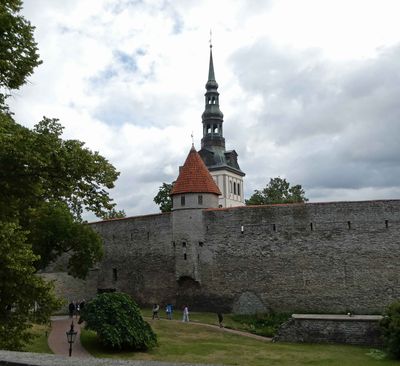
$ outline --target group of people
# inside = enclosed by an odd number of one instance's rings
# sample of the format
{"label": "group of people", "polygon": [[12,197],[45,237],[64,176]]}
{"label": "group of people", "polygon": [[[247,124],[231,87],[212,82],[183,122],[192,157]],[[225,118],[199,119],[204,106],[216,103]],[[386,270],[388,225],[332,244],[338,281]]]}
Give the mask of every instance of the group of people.
{"label": "group of people", "polygon": [[[167,319],[172,320],[173,316],[173,305],[169,303],[168,303],[165,308],[166,315]],[[154,304],[152,310],[152,319],[160,319],[159,317],[159,313],[160,307],[158,304]]]}
{"label": "group of people", "polygon": [[77,318],[80,314],[80,311],[83,310],[83,309],[85,305],[85,301],[84,299],[80,301],[70,301],[70,302],[68,307],[70,319],[71,318],[75,315]]}
{"label": "group of people", "polygon": [[[165,308],[166,315],[167,319],[172,320],[173,316],[173,308],[172,304],[167,304]],[[160,319],[159,317],[159,313],[160,307],[156,302],[153,306],[152,311],[152,319]],[[189,309],[188,305],[185,305],[183,309],[183,313],[182,322],[189,322]],[[223,325],[223,317],[222,313],[218,312],[217,314],[219,325],[222,329]]]}
{"label": "group of people", "polygon": [[[165,308],[165,311],[167,319],[172,320],[173,318],[173,313],[174,309],[172,304],[168,303]],[[152,310],[152,319],[160,319],[159,317],[159,313],[160,307],[158,304],[154,304]],[[185,305],[183,309],[183,317],[182,321],[185,322],[189,322],[189,309],[187,305]]]}

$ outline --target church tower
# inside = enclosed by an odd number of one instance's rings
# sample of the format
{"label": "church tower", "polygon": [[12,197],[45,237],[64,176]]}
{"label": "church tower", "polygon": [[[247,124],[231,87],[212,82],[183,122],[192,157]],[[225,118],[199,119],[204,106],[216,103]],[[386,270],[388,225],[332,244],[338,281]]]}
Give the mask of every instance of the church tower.
{"label": "church tower", "polygon": [[239,167],[237,159],[238,155],[235,150],[225,150],[225,140],[223,136],[223,114],[219,108],[219,99],[218,84],[215,79],[215,76],[212,53],[212,45],[210,45],[210,55],[208,80],[205,86],[206,90],[205,97],[205,109],[202,115],[203,133],[203,137],[201,141],[201,148],[199,154],[204,162],[221,192],[219,199],[219,207],[225,207],[244,206],[244,199],[243,178],[245,174]]}

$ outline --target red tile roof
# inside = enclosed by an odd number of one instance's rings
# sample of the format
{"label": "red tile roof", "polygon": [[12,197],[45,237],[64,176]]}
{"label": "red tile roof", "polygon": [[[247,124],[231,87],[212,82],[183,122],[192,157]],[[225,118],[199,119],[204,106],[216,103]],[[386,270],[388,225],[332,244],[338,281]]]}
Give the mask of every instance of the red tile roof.
{"label": "red tile roof", "polygon": [[221,193],[217,185],[214,181],[212,177],[200,156],[197,152],[194,147],[192,147],[183,166],[181,167],[178,178],[174,184],[171,195],[186,193],[211,193],[221,195]]}

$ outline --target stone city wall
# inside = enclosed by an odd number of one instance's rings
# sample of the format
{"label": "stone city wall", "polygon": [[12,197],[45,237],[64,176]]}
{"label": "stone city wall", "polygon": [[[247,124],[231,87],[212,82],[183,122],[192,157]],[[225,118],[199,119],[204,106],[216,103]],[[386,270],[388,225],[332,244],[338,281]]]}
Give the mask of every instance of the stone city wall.
{"label": "stone city wall", "polygon": [[105,255],[96,272],[97,284],[90,279],[91,293],[101,290],[120,290],[129,293],[142,305],[173,303],[178,306],[188,303],[192,309],[231,311],[242,313],[269,311],[312,313],[348,313],[365,314],[380,313],[386,305],[400,297],[400,280],[398,276],[400,264],[400,200],[395,200],[381,201],[321,203],[243,207],[204,210],[202,215],[186,210],[173,218],[174,213],[142,216],[98,222],[90,225],[103,237],[105,245]]}
{"label": "stone city wall", "polygon": [[104,221],[91,224],[94,229],[103,237],[105,251],[103,260],[99,265],[99,271],[97,288],[101,291],[119,290],[132,295],[140,305],[173,301],[176,293],[175,262],[172,241],[172,234],[171,215],[167,213]]}
{"label": "stone city wall", "polygon": [[386,305],[400,297],[400,280],[398,276],[400,268],[400,200],[384,201],[320,203],[245,207],[226,209],[209,209],[204,212],[205,239],[200,256],[200,263],[203,293],[212,298],[212,302],[225,305],[227,311],[248,312],[271,310],[289,312],[344,313],[351,312],[361,314],[380,313]]}
{"label": "stone city wall", "polygon": [[381,347],[382,343],[381,333],[379,325],[382,316],[370,315],[357,315],[353,316],[341,315],[324,315],[302,314],[293,314],[291,319],[281,326],[273,340],[275,341],[290,342],[315,343],[338,343]]}

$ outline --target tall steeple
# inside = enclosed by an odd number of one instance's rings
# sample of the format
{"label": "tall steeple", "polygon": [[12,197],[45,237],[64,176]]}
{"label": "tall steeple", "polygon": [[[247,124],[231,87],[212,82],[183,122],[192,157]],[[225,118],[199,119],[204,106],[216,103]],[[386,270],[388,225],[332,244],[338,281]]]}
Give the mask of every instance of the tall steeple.
{"label": "tall steeple", "polygon": [[209,65],[208,80],[205,86],[206,90],[205,97],[205,109],[202,115],[203,131],[203,137],[201,141],[201,147],[213,150],[216,149],[225,149],[225,140],[222,133],[223,115],[219,108],[219,101],[218,84],[215,79],[212,51],[212,45],[210,45],[210,58]]}
{"label": "tall steeple", "polygon": [[225,139],[223,136],[223,114],[219,108],[219,102],[218,83],[216,82],[213,61],[212,46],[210,43],[210,54],[208,75],[208,79],[205,86],[206,90],[205,97],[205,109],[202,115],[203,133],[203,137],[201,140],[201,148],[199,154],[220,190],[221,194],[218,199],[220,207],[231,207],[244,205],[243,186],[243,178],[245,174],[240,168],[237,159],[238,155],[235,150],[226,151],[225,146]]}

